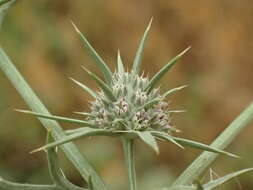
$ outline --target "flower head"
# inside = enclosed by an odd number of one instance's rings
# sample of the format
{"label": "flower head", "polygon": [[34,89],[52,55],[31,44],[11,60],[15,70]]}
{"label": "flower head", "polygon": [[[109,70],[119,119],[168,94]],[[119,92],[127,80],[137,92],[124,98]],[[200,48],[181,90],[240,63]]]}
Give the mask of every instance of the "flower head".
{"label": "flower head", "polygon": [[[154,87],[165,74],[177,61],[189,48],[188,48],[173,59],[166,65],[150,80],[143,75],[139,75],[142,53],[148,32],[150,29],[151,21],[144,34],[137,52],[132,69],[129,73],[125,71],[119,52],[118,53],[117,61],[118,67],[116,71],[113,74],[108,67],[91,46],[74,24],[74,26],[80,37],[84,43],[85,47],[91,49],[90,53],[103,73],[105,78],[105,82],[103,81],[93,73],[84,68],[95,80],[102,89],[97,93],[85,86],[85,89],[96,99],[91,104],[91,111],[87,118],[87,121],[98,128],[118,130],[133,130],[137,131],[152,130],[168,132],[175,130],[175,128],[171,126],[170,110],[168,108],[168,104],[164,99],[172,92],[182,89],[185,86],[170,90],[164,94],[161,94],[159,89]],[[76,81],[79,85],[83,85]]]}
{"label": "flower head", "polygon": [[169,115],[168,104],[164,101],[164,97],[159,93],[159,89],[155,88],[149,92],[147,89],[149,82],[148,78],[136,75],[126,72],[115,72],[112,77],[111,90],[114,98],[113,102],[106,94],[103,90],[98,93],[98,95],[92,103],[91,101],[91,112],[88,117],[88,121],[94,124],[99,128],[112,128],[118,130],[137,130],[141,131],[150,129],[154,130],[165,131],[169,131],[173,129],[170,124],[171,119]]}
{"label": "flower head", "polygon": [[144,34],[136,54],[132,68],[130,72],[125,71],[119,52],[117,59],[117,70],[113,73],[73,23],[74,26],[90,55],[103,73],[105,82],[93,73],[84,68],[87,72],[97,83],[101,89],[98,93],[94,91],[85,85],[73,79],[72,80],[92,96],[95,100],[91,102],[90,113],[78,112],[80,114],[88,116],[85,120],[81,120],[23,110],[17,110],[22,112],[34,115],[38,117],[59,121],[63,121],[84,126],[77,129],[66,131],[67,136],[59,140],[46,145],[33,151],[34,152],[40,151],[66,143],[82,137],[95,136],[120,136],[126,139],[138,137],[151,147],[158,153],[159,149],[156,140],[165,140],[173,143],[182,148],[182,145],[213,152],[225,154],[233,157],[237,156],[201,143],[186,139],[174,137],[171,132],[176,129],[172,127],[170,123],[171,119],[170,113],[175,111],[168,109],[168,104],[165,99],[169,95],[185,87],[183,86],[171,89],[162,94],[159,89],[155,87],[161,79],[178,60],[189,48],[188,48],[175,57],[163,67],[150,79],[143,75],[139,75],[143,49],[146,38],[151,25],[151,21]]}

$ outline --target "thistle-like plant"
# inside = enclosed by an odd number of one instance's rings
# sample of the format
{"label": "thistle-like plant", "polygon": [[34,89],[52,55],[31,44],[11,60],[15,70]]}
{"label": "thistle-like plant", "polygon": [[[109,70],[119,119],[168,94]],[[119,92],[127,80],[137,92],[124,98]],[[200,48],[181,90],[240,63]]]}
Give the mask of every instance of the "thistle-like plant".
{"label": "thistle-like plant", "polygon": [[[113,73],[103,60],[93,48],[73,23],[72,23],[90,56],[94,59],[96,64],[103,74],[104,80],[101,79],[96,75],[83,67],[86,72],[94,79],[100,88],[100,91],[96,92],[85,85],[73,79],[72,80],[94,98],[90,105],[90,112],[76,112],[86,117],[83,120],[58,116],[54,116],[50,114],[32,91],[8,58],[2,49],[0,49],[0,67],[7,75],[14,85],[34,111],[17,110],[19,111],[38,116],[48,131],[48,143],[44,146],[33,151],[47,150],[49,170],[51,178],[54,183],[51,185],[36,185],[12,183],[0,178],[0,189],[9,190],[44,190],[48,189],[55,190],[83,190],[85,189],[74,185],[65,178],[59,166],[55,147],[60,146],[79,171],[86,181],[90,190],[106,190],[108,189],[98,175],[72,143],[64,144],[66,143],[81,138],[92,136],[107,136],[118,137],[122,138],[129,180],[129,190],[137,190],[134,160],[134,153],[133,149],[134,141],[139,138],[158,153],[159,149],[157,144],[157,140],[167,141],[172,143],[181,148],[188,146],[206,151],[228,155],[234,157],[238,156],[222,150],[231,142],[234,136],[252,119],[253,111],[253,105],[250,105],[229,127],[211,146],[191,140],[175,137],[176,128],[171,125],[171,114],[181,110],[170,110],[166,98],[173,93],[184,88],[185,86],[178,87],[163,93],[156,86],[162,78],[182,56],[189,48],[186,49],[170,61],[150,79],[139,73],[140,69],[144,45],[151,25],[152,19],[142,38],[134,60],[133,65],[129,72],[123,65],[119,51],[117,57],[117,69]],[[252,168],[246,169],[229,174],[225,176],[202,185],[199,180],[192,180],[201,174],[203,170],[207,168],[216,155],[212,153],[204,153],[169,187],[161,188],[164,190],[212,190],[234,177],[246,172],[253,170]],[[76,129],[63,131],[55,121],[60,121],[69,122],[80,126]],[[1,0],[0,5],[0,20],[2,20],[5,11],[15,0]]]}
{"label": "thistle-like plant", "polygon": [[89,54],[94,58],[95,62],[104,75],[105,81],[101,79],[95,74],[83,67],[90,77],[93,78],[101,90],[97,92],[83,84],[71,78],[72,81],[77,84],[94,98],[90,105],[90,112],[75,112],[77,113],[86,116],[84,120],[80,120],[57,116],[52,116],[25,110],[16,110],[18,111],[34,115],[38,117],[68,122],[80,125],[77,129],[66,131],[69,135],[65,138],[42,147],[33,151],[34,152],[60,145],[78,138],[90,136],[120,136],[124,141],[131,142],[138,137],[154,149],[158,153],[159,149],[156,140],[165,140],[173,143],[182,148],[188,146],[217,153],[225,154],[230,156],[237,157],[236,155],[190,140],[174,137],[173,132],[180,131],[171,125],[171,113],[176,112],[180,112],[180,110],[169,110],[166,98],[171,94],[187,86],[183,86],[171,89],[164,93],[161,93],[157,85],[162,78],[190,48],[190,46],[170,61],[150,79],[144,76],[144,74],[139,75],[144,45],[152,23],[152,19],[145,31],[136,54],[134,62],[131,71],[127,72],[123,65],[119,51],[117,57],[117,68],[114,73],[109,68],[83,35],[73,23],[72,24],[77,32]]}
{"label": "thistle-like plant", "polygon": [[114,73],[109,68],[103,60],[93,48],[84,36],[72,22],[73,25],[88,52],[104,75],[105,81],[101,79],[95,74],[83,67],[90,77],[94,79],[101,90],[97,92],[83,84],[71,78],[71,80],[92,96],[94,99],[90,104],[90,112],[75,112],[85,116],[85,120],[78,120],[78,119],[47,115],[35,112],[23,110],[17,110],[17,111],[34,115],[38,117],[77,124],[79,128],[72,130],[66,130],[67,136],[57,141],[48,144],[31,152],[43,151],[77,139],[92,136],[105,136],[120,137],[123,141],[126,161],[128,169],[130,189],[136,190],[136,180],[134,168],[133,151],[133,144],[135,139],[139,138],[152,148],[158,153],[159,149],[157,144],[157,140],[163,140],[171,142],[181,148],[188,146],[199,149],[227,155],[237,157],[236,155],[212,147],[198,142],[176,137],[172,133],[180,131],[171,125],[171,114],[174,112],[180,112],[180,110],[169,110],[166,98],[173,93],[184,88],[185,86],[174,88],[162,93],[156,86],[162,78],[190,48],[190,46],[170,61],[150,79],[144,76],[144,74],[140,74],[140,68],[144,45],[151,26],[152,20],[151,20],[142,38],[134,60],[133,65],[129,73],[124,67],[119,51],[117,57],[117,68]]}

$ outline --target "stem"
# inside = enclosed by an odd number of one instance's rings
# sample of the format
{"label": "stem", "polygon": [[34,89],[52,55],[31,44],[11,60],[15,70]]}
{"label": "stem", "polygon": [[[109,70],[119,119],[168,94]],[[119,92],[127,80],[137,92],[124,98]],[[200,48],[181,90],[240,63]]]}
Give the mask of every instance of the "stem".
{"label": "stem", "polygon": [[[56,148],[51,148],[47,150],[47,157],[49,170],[50,176],[55,185],[64,188],[62,189],[80,190],[88,190],[81,187],[77,186],[73,184],[66,178],[61,170],[58,159],[56,151]],[[48,132],[47,139],[47,143],[51,143],[54,140],[51,134],[51,132]]]}
{"label": "stem", "polygon": [[[28,105],[33,111],[45,114],[50,115],[50,113],[30,87],[11,61],[0,46],[0,69],[5,73],[7,77],[20,94],[25,101]],[[108,190],[103,181],[85,157],[84,157],[73,143],[69,143],[61,146],[64,153],[77,169],[80,173],[84,179],[88,180],[90,175],[92,176],[93,182],[95,187],[100,190]],[[59,140],[64,137],[65,137],[65,133],[59,124],[55,121],[50,121],[46,119],[39,119],[46,129],[50,131],[50,129],[55,140]],[[11,5],[15,2],[15,0],[5,1],[7,0],[2,0],[0,3],[6,2],[0,6],[0,28],[1,30],[1,25],[6,12]]]}
{"label": "stem", "polygon": [[[5,53],[3,49],[0,46],[0,67],[17,90],[32,110],[43,114],[50,115],[50,113],[30,87],[11,61]],[[107,188],[102,180],[88,161],[80,152],[77,148],[73,143],[70,143],[60,146],[65,154],[77,169],[80,173],[84,179],[88,180],[89,176],[92,176],[95,187],[100,190],[107,190]],[[66,136],[65,133],[61,127],[56,121],[40,118],[39,119],[42,124],[47,130],[52,132],[53,137],[57,140],[60,140]]]}
{"label": "stem", "polygon": [[[225,149],[238,135],[253,119],[253,102],[251,102],[251,104],[233,121],[218,137],[214,140],[210,146],[221,150]],[[204,151],[199,157],[195,159],[192,163],[176,180],[172,185],[173,186],[189,184],[195,179],[196,179],[203,174],[206,170],[215,160],[219,155],[220,154],[215,154],[208,152]]]}
{"label": "stem", "polygon": [[10,182],[5,180],[1,178],[0,179],[0,189],[7,190],[64,190],[63,188],[55,185],[41,185],[27,184],[23,184]]}
{"label": "stem", "polygon": [[127,166],[128,174],[129,184],[130,190],[137,190],[136,179],[135,166],[134,161],[134,157],[133,144],[134,140],[133,139],[129,139],[125,138],[123,140],[123,144],[125,160]]}

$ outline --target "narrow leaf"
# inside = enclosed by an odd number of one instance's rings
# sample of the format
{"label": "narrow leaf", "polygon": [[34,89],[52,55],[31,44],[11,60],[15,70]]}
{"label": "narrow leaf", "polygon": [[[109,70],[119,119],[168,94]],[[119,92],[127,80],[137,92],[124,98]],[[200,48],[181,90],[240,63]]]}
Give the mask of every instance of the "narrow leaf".
{"label": "narrow leaf", "polygon": [[[83,131],[87,131],[87,128],[85,128],[81,127],[82,128],[71,129],[69,130],[65,130],[66,135],[70,135],[74,133],[78,133]],[[89,129],[88,128],[88,130],[89,130]]]}
{"label": "narrow leaf", "polygon": [[[63,172],[60,167],[58,158],[55,147],[47,150],[47,157],[49,170],[50,176],[55,185],[58,186],[62,187],[63,189],[80,190],[86,190],[71,183],[65,176]],[[54,140],[51,131],[49,131],[47,135],[47,143],[52,143]]]}
{"label": "narrow leaf", "polygon": [[1,30],[2,22],[8,10],[15,1],[16,0],[3,0],[1,1],[0,2],[0,28]]}
{"label": "narrow leaf", "polygon": [[94,117],[96,117],[90,113],[84,112],[74,112],[72,113],[78,114],[83,116]]}
{"label": "narrow leaf", "polygon": [[192,186],[178,185],[179,186],[175,186],[168,188],[163,188],[160,190],[196,190],[196,188]]}
{"label": "narrow leaf", "polygon": [[97,129],[87,128],[83,130],[78,132],[79,133],[74,133],[70,135],[66,135],[68,136],[62,138],[62,139],[56,141],[48,144],[32,151],[30,152],[33,153],[44,150],[57,146],[64,144],[68,142],[76,140],[82,138],[92,136],[107,135],[111,135],[112,133],[112,131],[103,129]]}
{"label": "narrow leaf", "polygon": [[149,93],[161,79],[169,70],[176,62],[177,64],[177,61],[191,48],[189,47],[186,49],[178,55],[175,57],[167,64],[153,77],[152,78],[149,83],[147,87],[146,88],[146,89]]}
{"label": "narrow leaf", "polygon": [[183,113],[187,111],[185,110],[170,110],[165,113],[171,114],[169,113]]}
{"label": "narrow leaf", "polygon": [[124,73],[125,72],[122,60],[120,55],[120,51],[118,50],[117,56],[117,60],[118,72],[120,73]]}
{"label": "narrow leaf", "polygon": [[215,148],[212,147],[208,145],[194,141],[186,139],[175,137],[172,138],[180,144],[184,146],[186,146],[202,150],[211,152],[218,153],[230,156],[235,158],[239,158],[238,156],[228,152]]}
{"label": "narrow leaf", "polygon": [[92,178],[93,177],[89,176],[88,185],[88,189],[91,190],[95,190],[93,185]]}
{"label": "narrow leaf", "polygon": [[111,88],[98,77],[93,73],[88,70],[84,67],[82,67],[97,83],[103,91],[108,98],[112,101],[116,101],[115,95],[114,97],[112,90],[111,89]]}
{"label": "narrow leaf", "polygon": [[[48,165],[50,176],[52,180],[55,184],[60,185],[61,183],[62,174],[59,166],[57,158],[56,149],[52,149],[54,148],[47,150],[47,157]],[[47,143],[52,143],[54,140],[50,131],[49,131],[47,135]]]}
{"label": "narrow leaf", "polygon": [[112,78],[112,74],[108,66],[107,65],[94,49],[90,44],[86,38],[84,36],[79,30],[75,24],[71,21],[72,24],[74,28],[78,34],[80,38],[83,43],[84,47],[85,47],[89,54],[94,60],[95,62],[98,66],[102,72],[104,76],[107,83],[108,84],[110,85],[111,83]]}
{"label": "narrow leaf", "polygon": [[153,99],[147,102],[143,105],[141,105],[141,106],[136,108],[135,112],[141,110],[145,108],[147,109],[158,103],[158,102],[162,100],[159,98],[155,98],[157,99]]}
{"label": "narrow leaf", "polygon": [[42,185],[32,184],[28,184],[18,183],[10,182],[1,178],[0,179],[0,189],[3,190],[63,190],[62,187],[57,186],[53,185]]}
{"label": "narrow leaf", "polygon": [[0,6],[1,6],[6,3],[12,0],[1,0],[0,2]]}
{"label": "narrow leaf", "polygon": [[140,44],[136,53],[136,54],[133,65],[132,69],[132,73],[137,74],[139,74],[140,67],[142,59],[144,46],[147,36],[151,26],[152,22],[153,19],[151,17],[151,19],[148,26],[145,31],[140,43]]}
{"label": "narrow leaf", "polygon": [[218,186],[227,182],[235,177],[239,176],[240,175],[248,172],[253,171],[253,168],[247,168],[249,169],[244,169],[239,171],[228,174],[222,177],[212,181],[204,185],[204,190],[212,190],[217,188]]}
{"label": "narrow leaf", "polygon": [[[210,146],[214,148],[221,149],[221,150],[226,148],[238,135],[253,119],[253,102],[231,123],[217,138],[216,138]],[[177,185],[188,184],[192,182],[192,180],[197,178],[203,174],[210,166],[215,160],[218,156],[217,154],[213,154],[209,152],[204,152],[196,159],[195,159],[193,163],[179,176],[173,184],[173,185]]]}
{"label": "narrow leaf", "polygon": [[142,108],[147,108],[147,109],[158,103],[158,102],[162,100],[159,98],[151,100],[143,105]]}
{"label": "narrow leaf", "polygon": [[79,124],[83,126],[87,126],[91,127],[96,128],[96,126],[88,122],[82,120],[69,118],[65,117],[50,115],[43,114],[30,111],[24,110],[20,110],[16,109],[16,111],[21,112],[26,114],[30,114],[35,116],[48,119],[53,120],[67,122],[75,124]]}
{"label": "narrow leaf", "polygon": [[249,169],[244,169],[239,171],[228,174],[215,180],[209,182],[203,185],[196,187],[180,185],[169,187],[171,188],[164,188],[161,190],[198,190],[197,188],[205,190],[213,190],[217,188],[221,185],[240,175],[245,174],[245,173],[253,171],[253,168],[247,168]]}
{"label": "narrow leaf", "polygon": [[175,140],[174,141],[173,137],[167,134],[165,134],[158,132],[152,132],[153,135],[157,137],[165,140],[171,142],[181,148],[184,149],[184,147]]}
{"label": "narrow leaf", "polygon": [[97,96],[97,94],[95,92],[85,85],[79,82],[72,78],[69,79],[71,80],[83,89],[87,92],[94,98],[98,97]]}
{"label": "narrow leaf", "polygon": [[177,87],[169,90],[165,93],[163,95],[164,99],[165,98],[169,95],[178,91],[187,87],[187,85],[185,85],[183,86]]}
{"label": "narrow leaf", "polygon": [[138,131],[137,133],[140,138],[149,146],[158,154],[159,154],[159,148],[156,141],[154,137],[150,132],[146,131],[140,132]]}
{"label": "narrow leaf", "polygon": [[[29,86],[25,80],[12,62],[0,46],[0,68],[27,104],[33,111],[45,114],[50,116],[50,113],[37,96]],[[61,147],[61,148],[65,154],[75,167],[80,173],[83,178],[87,180],[90,175],[93,177],[94,185],[97,189],[102,190],[106,190],[108,189],[101,178],[97,173],[89,162],[87,158],[80,152],[74,144],[69,143],[67,144]],[[40,118],[41,123],[47,130],[51,130],[53,135],[56,140],[60,139],[65,136],[65,133],[61,127],[56,121]],[[0,11],[0,16],[1,18],[2,13]],[[44,188],[48,190],[50,188]],[[25,190],[25,188],[22,189]],[[13,2],[15,1],[10,1]]]}

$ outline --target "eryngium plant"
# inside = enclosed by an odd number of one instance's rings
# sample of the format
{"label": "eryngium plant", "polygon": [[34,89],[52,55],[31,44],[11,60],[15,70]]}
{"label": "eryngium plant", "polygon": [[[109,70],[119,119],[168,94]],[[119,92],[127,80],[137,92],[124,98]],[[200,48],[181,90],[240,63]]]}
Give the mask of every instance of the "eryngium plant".
{"label": "eryngium plant", "polygon": [[[49,171],[53,184],[49,185],[41,185],[14,183],[6,180],[0,177],[0,189],[7,190],[87,190],[84,188],[76,186],[67,180],[64,176],[59,166],[55,147],[70,141],[83,137],[101,135],[121,137],[123,141],[126,162],[128,170],[129,184],[130,190],[137,190],[133,153],[133,143],[135,139],[140,138],[158,153],[158,148],[156,140],[165,140],[173,143],[180,147],[187,146],[217,153],[225,154],[234,157],[238,157],[232,154],[221,150],[225,148],[244,127],[252,120],[253,110],[253,103],[233,122],[228,127],[210,146],[190,140],[174,137],[172,132],[179,131],[170,125],[171,113],[179,111],[169,110],[165,97],[169,95],[185,87],[185,86],[175,88],[163,93],[155,87],[160,80],[177,61],[189,48],[188,48],[173,59],[166,65],[153,77],[150,80],[143,75],[139,76],[143,48],[151,23],[146,30],[142,39],[135,58],[133,66],[130,72],[125,71],[119,52],[117,59],[117,70],[113,73],[80,32],[74,24],[74,26],[89,53],[94,59],[96,63],[104,75],[105,81],[101,80],[98,76],[84,68],[100,87],[101,91],[95,92],[83,84],[73,79],[72,80],[90,94],[95,99],[91,103],[91,109],[90,113],[78,112],[87,117],[83,120],[50,115],[47,110],[37,97],[11,62],[5,53],[0,47],[0,67],[11,81],[31,108],[37,112],[18,110],[20,111],[38,116],[48,131],[47,145],[34,151],[46,150],[48,159]],[[217,156],[214,154],[204,152],[181,174],[171,186],[162,188],[162,190],[212,190],[236,176],[253,170],[253,168],[241,170],[204,184],[196,180],[213,161]],[[72,162],[86,181],[90,190],[108,190],[104,183],[92,167],[79,152],[77,148],[71,143],[59,147],[61,147],[66,155]],[[56,120],[69,122],[80,125],[82,127],[72,130],[68,130],[64,133]],[[0,22],[2,20],[6,11],[15,0],[0,0]]]}
{"label": "eryngium plant", "polygon": [[91,57],[93,57],[98,67],[103,73],[105,80],[103,80],[83,66],[82,68],[87,72],[90,77],[94,79],[101,90],[97,92],[83,84],[71,78],[72,80],[95,99],[90,104],[90,112],[75,112],[85,116],[85,120],[78,120],[78,119],[47,115],[31,111],[19,110],[18,111],[34,115],[38,117],[55,120],[68,122],[79,125],[82,127],[72,130],[65,131],[68,135],[64,138],[46,145],[31,152],[35,152],[48,149],[74,140],[79,138],[93,136],[107,136],[120,137],[123,141],[124,148],[129,177],[129,185],[132,190],[136,190],[136,181],[133,154],[133,144],[135,139],[139,138],[152,148],[158,153],[159,149],[156,140],[164,140],[173,143],[181,148],[187,146],[212,152],[228,155],[234,157],[238,157],[235,155],[198,142],[186,139],[175,137],[174,132],[180,131],[171,125],[171,113],[176,112],[180,112],[180,110],[170,110],[167,103],[166,98],[173,93],[184,88],[185,86],[174,88],[163,93],[156,86],[162,78],[190,48],[190,46],[170,61],[150,79],[145,77],[143,73],[140,76],[140,68],[144,44],[146,40],[152,21],[151,20],[143,36],[135,57],[133,65],[129,72],[124,68],[119,51],[117,57],[117,68],[114,73],[110,69],[81,33],[76,26],[72,23],[80,38],[83,42],[84,46],[88,51]]}
{"label": "eryngium plant", "polygon": [[82,120],[57,116],[52,116],[34,112],[22,110],[18,111],[35,115],[39,117],[67,122],[82,125],[79,129],[67,131],[69,135],[65,138],[35,150],[34,152],[53,147],[82,137],[103,135],[110,136],[118,136],[127,141],[131,141],[139,137],[150,146],[158,153],[158,146],[155,140],[167,140],[183,148],[184,145],[205,150],[228,155],[233,157],[237,157],[236,155],[217,149],[211,147],[207,145],[193,141],[175,137],[173,136],[173,132],[178,130],[171,125],[171,113],[178,111],[168,109],[168,104],[165,99],[171,94],[186,87],[183,86],[171,89],[162,94],[159,89],[155,87],[163,77],[182,56],[185,53],[191,48],[189,47],[171,60],[158,72],[149,80],[144,74],[139,75],[144,44],[151,26],[152,18],[145,32],[138,49],[136,55],[132,68],[130,72],[125,71],[119,52],[117,58],[117,68],[114,74],[81,33],[76,26],[72,23],[88,52],[95,60],[95,62],[104,75],[105,81],[101,79],[95,74],[83,67],[82,67],[95,81],[101,90],[96,92],[85,85],[73,79],[72,80],[81,87],[93,97],[94,101],[90,102],[90,112],[76,112],[79,114],[86,115],[86,119]]}

